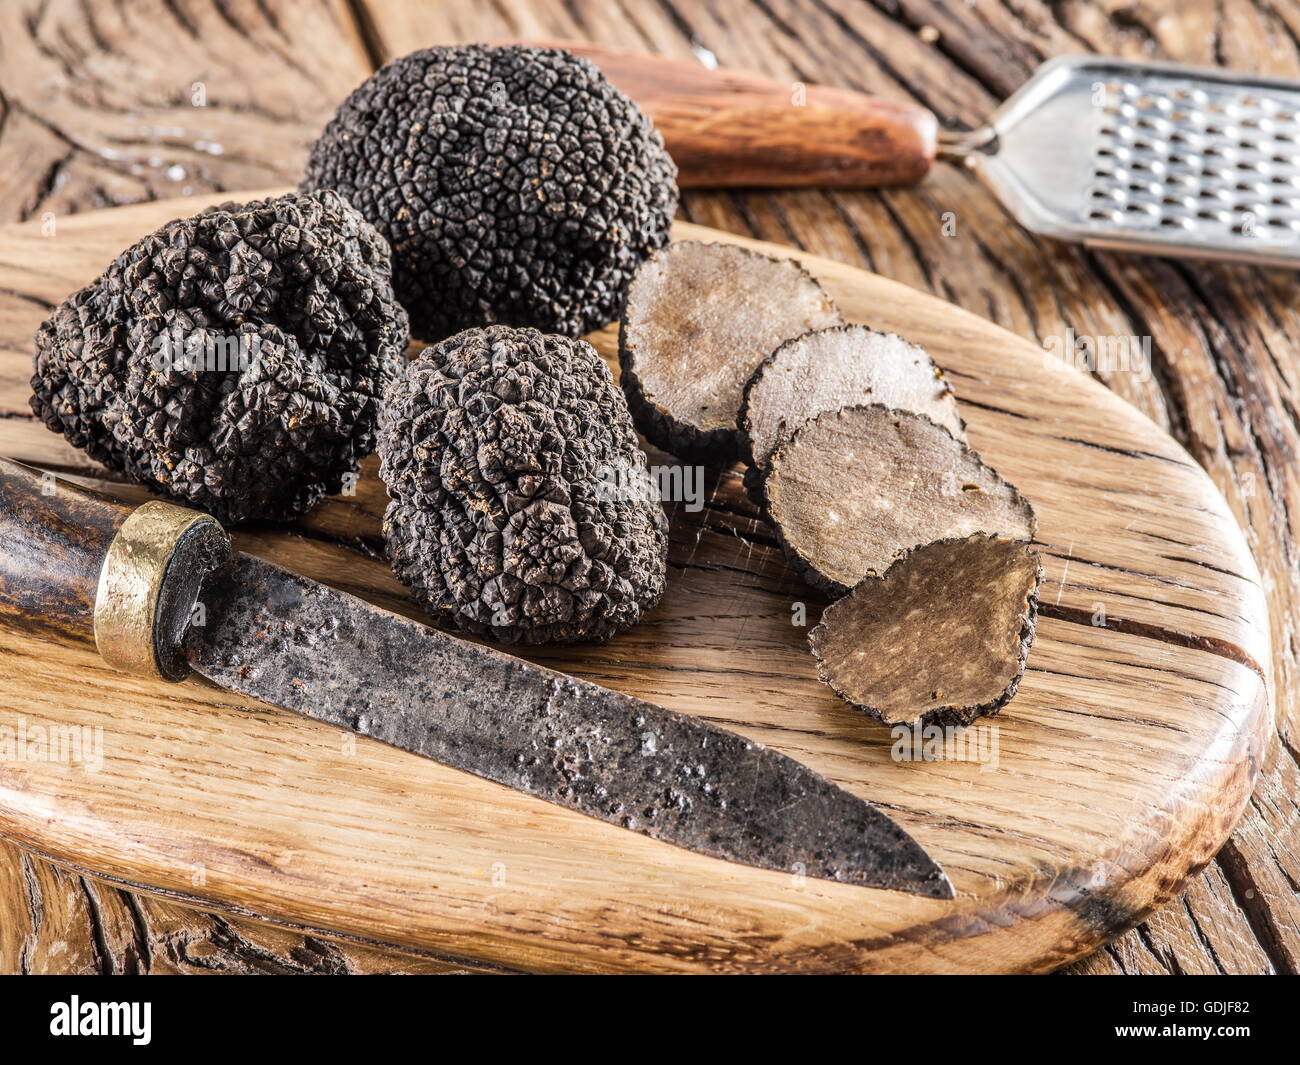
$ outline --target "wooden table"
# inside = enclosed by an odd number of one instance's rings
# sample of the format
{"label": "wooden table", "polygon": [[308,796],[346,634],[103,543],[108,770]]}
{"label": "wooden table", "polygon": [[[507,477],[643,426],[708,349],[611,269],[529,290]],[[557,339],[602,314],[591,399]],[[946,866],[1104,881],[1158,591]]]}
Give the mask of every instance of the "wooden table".
{"label": "wooden table", "polygon": [[[1300,77],[1300,4],[1293,0],[1071,0],[1063,4],[1008,4],[992,0],[709,0],[687,4],[666,0],[441,0],[436,4],[383,0],[139,0],[14,0],[0,8],[0,221],[38,218],[180,194],[262,187],[296,181],[308,146],[339,99],[383,60],[430,44],[520,36],[577,38],[761,71],[778,78],[859,88],[925,104],[951,129],[975,126],[1046,57],[1080,51],[1169,58]],[[1179,901],[1070,971],[1085,973],[1295,973],[1300,967],[1300,737],[1296,736],[1300,526],[1300,469],[1300,358],[1300,282],[1294,274],[1140,259],[1059,246],[1028,236],[969,175],[942,166],[922,188],[885,192],[694,192],[684,196],[682,214],[693,221],[806,248],[928,290],[1042,343],[1065,334],[1149,337],[1154,373],[1099,372],[1103,381],[1171,432],[1207,469],[1247,530],[1271,603],[1279,736],[1237,833]],[[326,940],[246,917],[207,914],[78,875],[0,842],[0,972],[465,972],[462,964],[353,941]],[[0,418],[30,418],[24,409],[2,409]]]}

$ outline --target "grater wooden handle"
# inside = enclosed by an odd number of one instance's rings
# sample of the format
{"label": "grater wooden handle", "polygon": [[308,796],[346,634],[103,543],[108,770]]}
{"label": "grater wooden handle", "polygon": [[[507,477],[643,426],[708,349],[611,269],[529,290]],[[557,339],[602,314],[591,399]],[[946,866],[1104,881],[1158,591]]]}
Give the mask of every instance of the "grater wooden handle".
{"label": "grater wooden handle", "polygon": [[743,72],[709,69],[695,63],[627,52],[583,42],[529,40],[524,44],[565,49],[590,60],[619,88],[639,104],[660,131],[679,170],[679,184],[684,187],[737,186],[882,186],[912,183],[926,176],[936,156],[936,121],[934,115],[921,107],[830,87],[778,81]]}

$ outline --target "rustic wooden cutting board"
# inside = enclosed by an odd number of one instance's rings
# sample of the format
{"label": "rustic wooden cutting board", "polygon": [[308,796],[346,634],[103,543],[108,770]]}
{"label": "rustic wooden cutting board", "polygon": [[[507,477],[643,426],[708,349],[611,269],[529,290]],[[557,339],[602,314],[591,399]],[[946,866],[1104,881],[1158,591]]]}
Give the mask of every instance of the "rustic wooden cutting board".
{"label": "rustic wooden cutting board", "polygon": [[[805,602],[809,627],[825,603],[793,574],[742,490],[739,469],[708,475],[702,512],[673,503],[669,594],[643,624],[607,644],[530,650],[531,659],[723,724],[792,755],[888,810],[945,866],[959,894],[951,903],[792,877],[698,856],[192,680],[176,687],[112,673],[89,648],[0,630],[0,728],[102,727],[102,766],[0,758],[0,834],[70,867],[199,904],[517,970],[1043,971],[1083,955],[1174,895],[1225,841],[1251,789],[1271,713],[1267,615],[1256,566],[1228,508],[1202,470],[1164,432],[1093,380],[993,324],[882,278],[814,256],[797,256],[831,291],[847,316],[925,344],[952,378],[974,446],[1036,504],[1045,572],[1038,636],[1019,695],[996,720],[997,761],[893,761],[889,731],[864,719],[819,684],[793,607]],[[31,334],[48,310],[142,233],[224,197],[162,202],[59,220],[52,235],[36,224],[0,228],[0,453],[100,483],[101,470],[26,416]],[[385,499],[371,459],[356,497],[332,499],[291,530],[253,529],[236,536],[239,546],[402,613],[418,616],[382,560],[378,523]],[[679,238],[731,240],[778,254],[798,254],[683,223]],[[591,337],[608,359],[617,341],[612,328]],[[122,498],[144,499],[138,487],[109,485]]]}

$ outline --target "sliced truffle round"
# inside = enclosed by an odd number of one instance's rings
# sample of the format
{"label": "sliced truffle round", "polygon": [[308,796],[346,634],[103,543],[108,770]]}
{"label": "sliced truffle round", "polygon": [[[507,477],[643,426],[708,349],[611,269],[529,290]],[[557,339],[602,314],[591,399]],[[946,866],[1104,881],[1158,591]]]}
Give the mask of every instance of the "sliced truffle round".
{"label": "sliced truffle round", "polygon": [[823,681],[850,703],[886,724],[968,725],[978,716],[995,714],[1014,696],[1022,677],[1035,629],[1038,591],[1043,573],[1037,555],[1027,543],[979,535],[930,543],[901,555],[882,575],[864,578],[849,594],[829,606],[808,637]]}
{"label": "sliced truffle round", "polygon": [[380,429],[381,474],[391,498],[383,526],[395,572],[436,620],[473,633],[527,643],[604,639],[633,624],[660,600],[666,581],[667,522],[623,398],[603,361],[586,342],[531,330],[499,326],[467,330],[423,351],[387,389]]}
{"label": "sliced truffle round", "polygon": [[758,365],[784,342],[805,332],[841,323],[839,311],[815,279],[793,260],[771,258],[731,244],[679,242],[653,256],[638,269],[629,288],[620,331],[621,382],[638,427],[653,444],[687,461],[720,464],[735,460],[738,452],[737,418],[745,385]]}
{"label": "sliced truffle round", "polygon": [[745,388],[739,419],[743,458],[753,467],[764,469],[772,452],[806,421],[820,413],[858,404],[876,404],[922,414],[950,431],[955,438],[965,441],[965,428],[954,395],[943,374],[924,349],[893,334],[881,333],[859,323],[812,331],[783,344],[760,364]]}
{"label": "sliced truffle round", "polygon": [[899,555],[920,544],[982,532],[1020,540],[1033,540],[1037,525],[1030,504],[964,443],[924,416],[872,404],[824,412],[806,423],[772,455],[764,485],[765,508],[793,565],[815,586],[841,594],[867,576],[881,574]]}
{"label": "sliced truffle round", "polygon": [[47,426],[102,463],[186,504],[206,509],[223,521],[282,520],[304,512],[325,494],[337,491],[373,447],[378,400],[385,380],[397,371],[408,341],[407,318],[392,291],[388,246],[375,229],[337,194],[329,191],[224,205],[169,223],[122,253],[95,282],[69,297],[40,328],[35,338],[32,408]]}
{"label": "sliced truffle round", "polygon": [[667,243],[677,202],[676,169],[648,118],[589,61],[561,50],[531,47],[471,45],[427,48],[389,62],[345,99],[311,150],[302,188],[336,188],[386,236],[393,247],[395,288],[418,338],[434,342],[469,326],[502,323],[576,336],[608,323],[618,314],[631,273],[648,254]]}

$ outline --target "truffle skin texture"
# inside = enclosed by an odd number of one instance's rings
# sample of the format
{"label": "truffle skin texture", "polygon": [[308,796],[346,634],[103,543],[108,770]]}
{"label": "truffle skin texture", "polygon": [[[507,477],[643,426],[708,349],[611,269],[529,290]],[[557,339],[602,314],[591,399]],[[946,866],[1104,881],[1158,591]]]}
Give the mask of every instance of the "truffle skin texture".
{"label": "truffle skin texture", "polygon": [[395,287],[417,337],[433,343],[467,327],[500,323],[577,337],[616,318],[632,271],[648,254],[667,243],[677,202],[676,169],[651,121],[590,62],[558,49],[474,45],[425,49],[388,63],[350,95],[313,146],[302,188],[336,188],[379,228],[393,246]]}
{"label": "truffle skin texture", "polygon": [[525,329],[497,326],[467,330],[423,351],[387,389],[380,427],[381,474],[391,497],[383,527],[396,574],[435,620],[475,634],[524,643],[604,639],[634,624],[660,600],[666,581],[667,523],[658,494],[650,490],[647,469],[624,399],[603,362],[587,342]]}
{"label": "truffle skin texture", "polygon": [[306,511],[325,494],[341,490],[343,480],[373,448],[378,404],[385,378],[395,375],[408,339],[407,320],[391,289],[388,247],[379,233],[339,196],[329,191],[212,207],[194,216],[171,222],[123,252],[95,282],[68,298],[36,332],[31,407],[46,425],[97,460],[180,502],[207,510],[223,521],[284,520]]}

